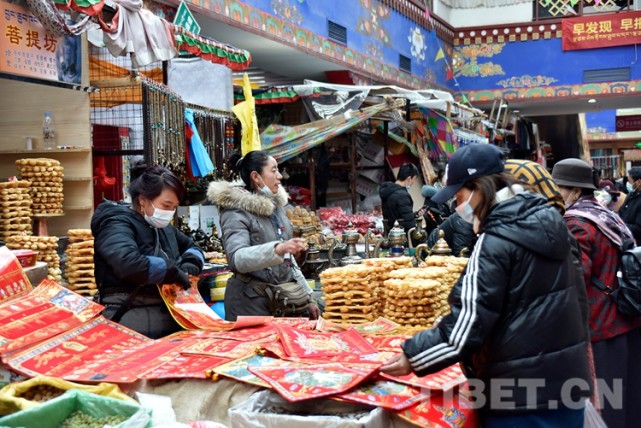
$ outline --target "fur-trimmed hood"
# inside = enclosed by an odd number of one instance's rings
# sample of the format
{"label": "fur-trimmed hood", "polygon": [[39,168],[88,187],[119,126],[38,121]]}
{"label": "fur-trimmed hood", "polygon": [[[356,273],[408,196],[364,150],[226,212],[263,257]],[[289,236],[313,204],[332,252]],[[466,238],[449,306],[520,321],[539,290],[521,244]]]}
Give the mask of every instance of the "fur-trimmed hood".
{"label": "fur-trimmed hood", "polygon": [[272,198],[256,193],[248,191],[243,187],[239,187],[227,181],[215,181],[210,183],[207,193],[208,200],[213,204],[223,209],[237,209],[246,211],[258,216],[270,216],[274,211],[274,202],[279,206],[285,206],[288,202],[289,196],[284,188],[280,186],[277,194]]}

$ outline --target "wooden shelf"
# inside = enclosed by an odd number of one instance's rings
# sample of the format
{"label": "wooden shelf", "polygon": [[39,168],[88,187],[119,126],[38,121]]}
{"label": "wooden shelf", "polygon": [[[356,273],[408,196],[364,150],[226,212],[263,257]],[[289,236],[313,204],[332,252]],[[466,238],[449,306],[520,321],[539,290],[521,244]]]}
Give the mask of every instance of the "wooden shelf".
{"label": "wooden shelf", "polygon": [[63,209],[66,210],[88,210],[93,209],[93,205],[71,205],[69,206],[63,206]]}
{"label": "wooden shelf", "polygon": [[65,176],[64,178],[63,176],[63,181],[90,181],[94,178],[92,177],[78,177],[80,176],[72,177],[74,176],[70,177]]}
{"label": "wooden shelf", "polygon": [[0,154],[49,154],[80,153],[87,153],[91,152],[91,147],[75,147],[77,148],[63,149],[53,149],[49,150],[43,149],[25,150],[25,149],[4,150],[0,150]]}

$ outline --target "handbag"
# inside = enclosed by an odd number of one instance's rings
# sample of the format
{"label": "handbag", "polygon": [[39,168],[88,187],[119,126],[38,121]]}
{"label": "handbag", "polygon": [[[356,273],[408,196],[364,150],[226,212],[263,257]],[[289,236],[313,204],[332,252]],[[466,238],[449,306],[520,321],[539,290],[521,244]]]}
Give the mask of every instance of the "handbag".
{"label": "handbag", "polygon": [[282,284],[270,285],[265,286],[265,291],[270,301],[271,311],[272,315],[277,317],[298,316],[306,312],[311,301],[311,297],[306,288],[297,282],[287,282]]}

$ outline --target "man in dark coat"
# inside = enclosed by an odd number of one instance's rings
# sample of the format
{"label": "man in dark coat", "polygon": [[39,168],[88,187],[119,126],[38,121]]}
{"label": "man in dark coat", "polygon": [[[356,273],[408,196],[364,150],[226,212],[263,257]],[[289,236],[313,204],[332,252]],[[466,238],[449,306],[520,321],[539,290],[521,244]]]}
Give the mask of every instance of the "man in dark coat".
{"label": "man in dark coat", "polygon": [[641,167],[632,167],[628,172],[628,179],[626,186],[628,194],[623,204],[618,212],[621,218],[632,233],[637,245],[641,245]]}
{"label": "man in dark coat", "polygon": [[387,223],[386,233],[393,227],[396,221],[407,232],[412,228],[416,226],[417,213],[413,212],[413,201],[411,196],[408,191],[418,176],[418,169],[413,163],[406,163],[400,167],[396,182],[383,182],[380,187],[379,192],[382,203],[383,218]]}

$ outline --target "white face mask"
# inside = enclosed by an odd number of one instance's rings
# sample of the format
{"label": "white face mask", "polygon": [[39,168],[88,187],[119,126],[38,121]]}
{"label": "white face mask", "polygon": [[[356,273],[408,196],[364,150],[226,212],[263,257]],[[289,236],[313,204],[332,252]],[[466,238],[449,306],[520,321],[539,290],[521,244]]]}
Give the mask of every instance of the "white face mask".
{"label": "white face mask", "polygon": [[469,203],[474,193],[473,190],[470,195],[466,201],[457,206],[455,210],[459,215],[462,220],[468,223],[473,224],[474,220],[474,209]]}
{"label": "white face mask", "polygon": [[151,217],[144,213],[144,217],[147,222],[152,226],[156,228],[163,228],[169,225],[175,214],[175,210],[167,210],[157,209],[151,202],[151,204],[154,209],[154,211]]}

